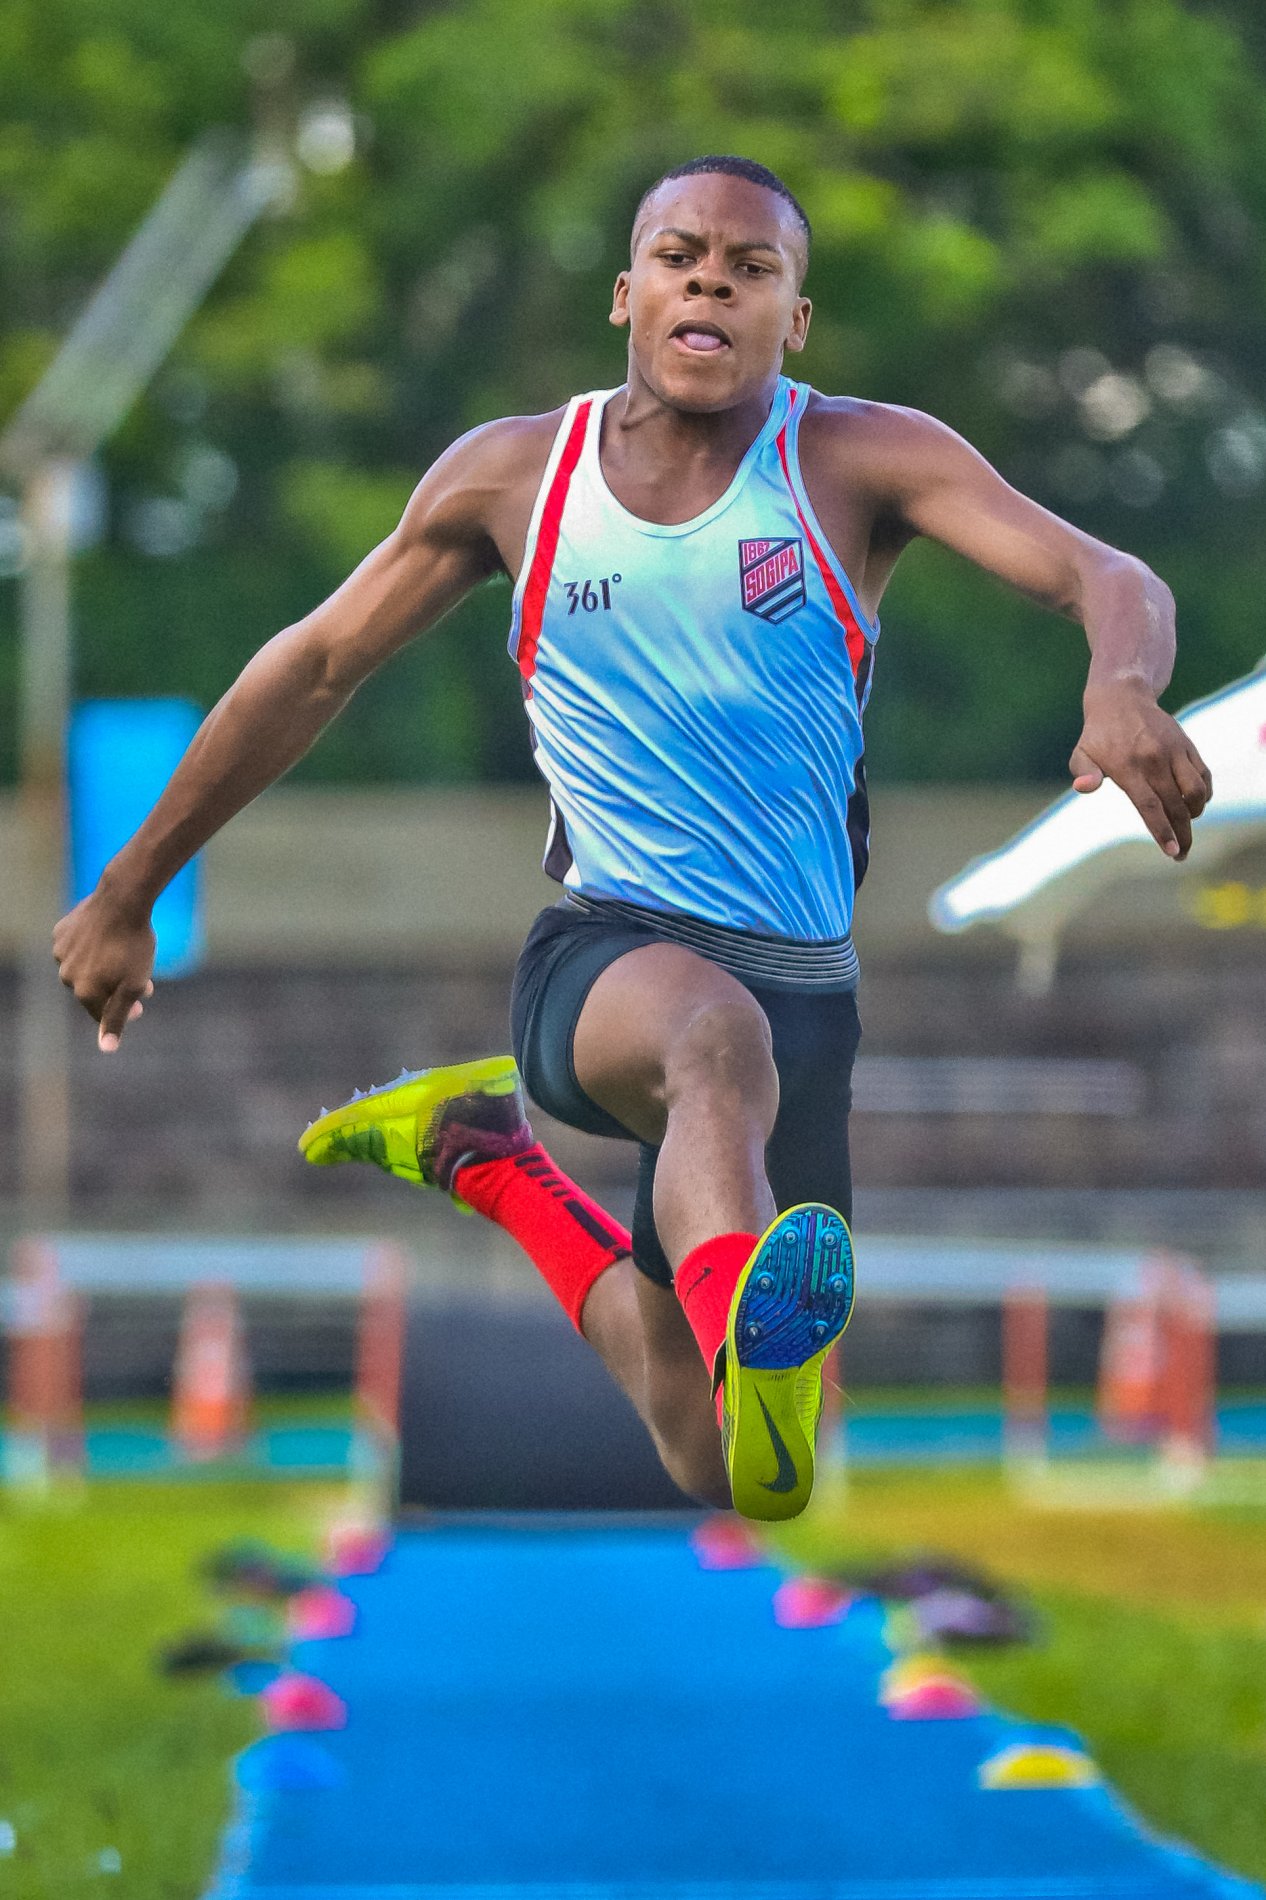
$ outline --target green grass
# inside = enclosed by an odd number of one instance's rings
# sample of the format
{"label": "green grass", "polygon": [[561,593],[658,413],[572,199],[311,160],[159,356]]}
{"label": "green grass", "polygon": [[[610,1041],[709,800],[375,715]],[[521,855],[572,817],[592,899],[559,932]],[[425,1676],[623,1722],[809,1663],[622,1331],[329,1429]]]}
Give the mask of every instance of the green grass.
{"label": "green grass", "polygon": [[1092,1513],[1046,1512],[1015,1500],[996,1471],[857,1473],[842,1498],[828,1499],[779,1540],[806,1567],[830,1571],[931,1551],[961,1557],[1022,1590],[1040,1614],[1041,1635],[1035,1645],[990,1651],[959,1649],[955,1661],[996,1706],[1031,1719],[1071,1726],[1082,1734],[1105,1773],[1150,1823],[1242,1874],[1266,1881],[1266,1513],[1188,1509]]}
{"label": "green grass", "polygon": [[1084,1734],[1106,1775],[1152,1823],[1242,1874],[1266,1878],[1266,1643],[1259,1632],[1234,1628],[1201,1628],[1177,1618],[1071,1592],[1043,1590],[1038,1597],[1050,1633],[1041,1649],[980,1660],[971,1672],[994,1703],[1040,1720],[1070,1724]]}
{"label": "green grass", "polygon": [[[0,1624],[6,1635],[0,1679],[0,1817],[16,1829],[16,1852],[0,1859],[0,1888],[26,1900],[69,1900],[101,1894],[124,1900],[195,1900],[204,1891],[230,1804],[226,1762],[259,1731],[254,1704],[227,1697],[215,1681],[166,1681],[151,1666],[158,1644],[215,1620],[215,1603],[194,1575],[198,1560],[217,1545],[246,1536],[310,1555],[322,1519],[345,1492],[313,1484],[204,1478],[195,1485],[152,1479],[97,1483],[60,1502],[25,1508],[0,1494]],[[1241,1511],[1045,1512],[1015,1500],[992,1470],[859,1472],[842,1501],[828,1498],[780,1541],[807,1568],[859,1565],[928,1550],[960,1555],[1027,1592],[1044,1626],[1038,1645],[958,1659],[996,1706],[1079,1729],[1108,1775],[1148,1820],[1243,1874],[1266,1880],[1266,1513]],[[121,1876],[101,1870],[99,1856],[111,1848],[121,1857]]]}
{"label": "green grass", "polygon": [[[199,1559],[219,1544],[250,1536],[309,1555],[333,1494],[310,1484],[200,1482],[197,1486],[150,1480],[102,1483],[37,1508],[0,1498],[0,1627],[6,1632],[0,1682],[0,1815],[16,1832],[16,1850],[0,1861],[0,1888],[28,1900],[68,1900],[100,1894],[128,1900],[193,1900],[205,1890],[229,1807],[227,1762],[260,1731],[255,1704],[226,1695],[216,1680],[170,1680],[157,1675],[152,1660],[156,1646],[188,1630],[214,1624],[216,1604],[194,1573]],[[111,1849],[120,1857],[121,1875],[102,1870],[99,1856]]]}
{"label": "green grass", "polygon": [[[849,1385],[844,1400],[846,1414],[853,1412],[868,1414],[887,1412],[918,1413],[950,1411],[997,1410],[1002,1402],[998,1385],[924,1385]],[[1090,1385],[1051,1386],[1047,1397],[1052,1408],[1091,1408],[1095,1402],[1095,1388]],[[1221,1401],[1266,1400],[1266,1388],[1259,1385],[1223,1385],[1218,1388]]]}

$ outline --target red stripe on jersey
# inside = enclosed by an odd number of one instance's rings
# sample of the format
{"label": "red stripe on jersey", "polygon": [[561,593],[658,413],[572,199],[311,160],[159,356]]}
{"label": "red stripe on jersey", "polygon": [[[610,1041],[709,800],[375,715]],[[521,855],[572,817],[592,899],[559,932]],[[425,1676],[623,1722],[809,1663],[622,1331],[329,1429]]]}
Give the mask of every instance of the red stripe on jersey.
{"label": "red stripe on jersey", "polygon": [[[843,589],[828,563],[806,519],[791,479],[786,446],[787,426],[785,422],[776,439],[776,447],[788,489],[799,520],[823,580],[836,615],[845,631],[847,648],[855,681],[866,651],[867,638]],[[797,394],[793,389],[791,399],[793,408]]]}
{"label": "red stripe on jersey", "polygon": [[517,661],[525,683],[530,681],[534,670],[545,605],[559,538],[562,516],[569,485],[580,456],[592,404],[586,400],[577,410],[546,498],[538,536],[524,592]]}

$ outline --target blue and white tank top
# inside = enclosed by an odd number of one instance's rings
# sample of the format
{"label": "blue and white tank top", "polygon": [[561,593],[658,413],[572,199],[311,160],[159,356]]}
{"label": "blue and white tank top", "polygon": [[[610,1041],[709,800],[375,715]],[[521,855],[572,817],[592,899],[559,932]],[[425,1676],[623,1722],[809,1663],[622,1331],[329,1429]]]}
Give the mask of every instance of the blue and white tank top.
{"label": "blue and white tank top", "polygon": [[551,795],[551,831],[544,865],[576,902],[681,923],[684,928],[760,939],[776,964],[780,945],[852,952],[849,938],[855,894],[869,855],[862,727],[877,634],[814,515],[800,472],[797,433],[811,390],[780,377],[768,417],[721,498],[694,519],[668,526],[636,518],[615,499],[601,472],[599,446],[602,412],[617,390],[577,396],[566,407],[538,493],[514,597],[510,650],[520,666],[536,757]]}

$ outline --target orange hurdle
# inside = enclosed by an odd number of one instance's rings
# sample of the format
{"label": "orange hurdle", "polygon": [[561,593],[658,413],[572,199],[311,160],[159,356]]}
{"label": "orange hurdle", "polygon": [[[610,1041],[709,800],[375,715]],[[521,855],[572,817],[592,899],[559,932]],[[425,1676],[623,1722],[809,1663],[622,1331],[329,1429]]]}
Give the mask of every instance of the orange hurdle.
{"label": "orange hurdle", "polygon": [[376,1249],[367,1273],[357,1345],[355,1396],[358,1415],[371,1429],[393,1442],[398,1435],[400,1392],[403,1363],[408,1272],[406,1258],[400,1248],[384,1245]]}
{"label": "orange hurdle", "polygon": [[44,1483],[55,1474],[81,1470],[83,1457],[83,1415],[81,1361],[82,1305],[77,1295],[59,1282],[55,1256],[37,1241],[24,1239],[14,1246],[15,1309],[8,1328],[10,1341],[8,1391],[12,1429],[8,1476],[19,1482]]}
{"label": "orange hurdle", "polygon": [[1034,1284],[1011,1287],[1005,1295],[1002,1312],[1002,1344],[1004,1424],[1004,1452],[1007,1459],[1029,1462],[1046,1458],[1048,1446],[1048,1302],[1045,1289]]}
{"label": "orange hurdle", "polygon": [[173,1379],[172,1435],[187,1458],[205,1462],[243,1447],[249,1429],[250,1383],[236,1290],[227,1284],[203,1284],[192,1287],[186,1299]]}

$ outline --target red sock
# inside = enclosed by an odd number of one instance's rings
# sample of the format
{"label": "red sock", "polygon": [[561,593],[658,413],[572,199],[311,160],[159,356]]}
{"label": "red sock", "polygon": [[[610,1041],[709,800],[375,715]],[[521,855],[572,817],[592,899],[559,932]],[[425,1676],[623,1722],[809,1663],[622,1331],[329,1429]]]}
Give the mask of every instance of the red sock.
{"label": "red sock", "polygon": [[557,1168],[539,1142],[522,1152],[500,1159],[459,1167],[452,1186],[458,1197],[508,1232],[525,1250],[580,1331],[581,1311],[595,1280],[619,1257],[632,1251],[630,1234]]}
{"label": "red sock", "polygon": [[734,1232],[716,1236],[693,1249],[683,1260],[675,1275],[675,1289],[710,1372],[714,1371],[718,1353],[725,1340],[729,1311],[738,1278],[758,1243],[756,1234]]}

